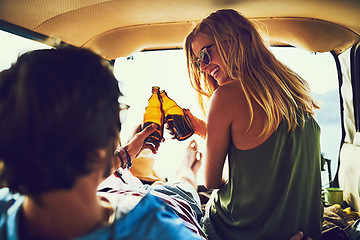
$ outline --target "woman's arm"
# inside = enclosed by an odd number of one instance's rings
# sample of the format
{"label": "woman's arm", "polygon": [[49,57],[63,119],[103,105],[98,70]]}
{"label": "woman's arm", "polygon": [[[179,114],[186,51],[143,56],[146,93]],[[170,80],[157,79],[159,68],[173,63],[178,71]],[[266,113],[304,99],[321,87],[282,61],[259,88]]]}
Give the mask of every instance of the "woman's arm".
{"label": "woman's arm", "polygon": [[198,135],[204,139],[206,138],[207,126],[206,122],[192,115],[191,111],[188,109],[184,109],[184,113],[188,116],[194,128],[194,133]]}
{"label": "woman's arm", "polygon": [[206,141],[206,150],[204,163],[205,173],[205,186],[209,189],[218,189],[225,183],[225,179],[223,177],[223,169],[226,158],[231,136],[230,133],[231,132],[232,116],[231,111],[235,111],[231,107],[231,101],[229,98],[227,87],[219,87],[211,97],[208,113],[208,119]]}

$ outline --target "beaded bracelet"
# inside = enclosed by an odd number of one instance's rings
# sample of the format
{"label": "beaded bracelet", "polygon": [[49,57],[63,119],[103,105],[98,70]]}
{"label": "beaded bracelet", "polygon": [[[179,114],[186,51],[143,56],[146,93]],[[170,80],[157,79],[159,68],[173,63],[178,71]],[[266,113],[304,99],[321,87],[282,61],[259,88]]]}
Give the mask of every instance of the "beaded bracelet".
{"label": "beaded bracelet", "polygon": [[118,156],[122,164],[121,163],[121,168],[125,169],[125,168],[129,169],[130,168],[132,164],[131,162],[131,158],[127,150],[123,147],[119,148],[113,153],[116,154]]}

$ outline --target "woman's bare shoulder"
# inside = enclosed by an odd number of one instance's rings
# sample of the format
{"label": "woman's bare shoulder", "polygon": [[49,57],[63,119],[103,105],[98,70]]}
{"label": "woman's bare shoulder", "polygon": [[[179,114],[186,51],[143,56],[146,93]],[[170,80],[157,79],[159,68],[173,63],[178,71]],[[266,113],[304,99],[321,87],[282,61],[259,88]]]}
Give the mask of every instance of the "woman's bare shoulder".
{"label": "woman's bare shoulder", "polygon": [[227,118],[229,122],[234,123],[232,122],[241,120],[241,123],[244,123],[249,113],[249,106],[244,94],[240,83],[234,81],[229,83],[218,88],[214,93],[211,98],[209,112],[213,112],[217,114],[221,115],[222,118]]}
{"label": "woman's bare shoulder", "polygon": [[216,101],[220,101],[223,103],[227,103],[229,104],[237,102],[237,100],[244,99],[245,97],[241,85],[237,80],[236,82],[235,80],[231,82],[218,88],[214,93],[212,97],[214,99],[216,99]]}

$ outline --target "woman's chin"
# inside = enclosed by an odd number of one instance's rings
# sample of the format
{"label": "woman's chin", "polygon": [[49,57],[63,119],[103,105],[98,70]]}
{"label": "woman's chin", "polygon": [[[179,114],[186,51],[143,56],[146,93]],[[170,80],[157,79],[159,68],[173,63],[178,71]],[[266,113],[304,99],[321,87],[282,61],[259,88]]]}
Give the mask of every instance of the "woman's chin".
{"label": "woman's chin", "polygon": [[232,79],[215,79],[218,83],[219,86],[223,86],[232,82],[234,80]]}

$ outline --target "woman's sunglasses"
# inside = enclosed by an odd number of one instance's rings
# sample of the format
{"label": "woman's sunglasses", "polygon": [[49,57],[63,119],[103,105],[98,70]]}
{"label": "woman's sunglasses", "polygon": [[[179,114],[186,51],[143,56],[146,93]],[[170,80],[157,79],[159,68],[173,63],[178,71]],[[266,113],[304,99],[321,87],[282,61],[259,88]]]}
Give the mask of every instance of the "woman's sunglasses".
{"label": "woman's sunglasses", "polygon": [[200,61],[203,62],[204,65],[209,65],[211,61],[211,57],[208,51],[208,49],[209,49],[215,44],[211,44],[211,45],[204,47],[200,52],[199,56],[196,60],[195,63],[199,70],[200,68],[201,70],[201,65]]}

